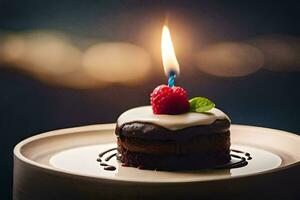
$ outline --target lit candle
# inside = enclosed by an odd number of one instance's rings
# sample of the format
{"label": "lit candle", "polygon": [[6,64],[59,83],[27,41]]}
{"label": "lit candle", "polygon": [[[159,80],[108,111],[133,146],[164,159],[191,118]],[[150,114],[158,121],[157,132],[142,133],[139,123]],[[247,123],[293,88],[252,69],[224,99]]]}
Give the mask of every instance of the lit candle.
{"label": "lit candle", "polygon": [[175,53],[173,45],[171,38],[171,35],[169,29],[165,24],[162,31],[161,49],[162,53],[162,59],[165,73],[168,78],[168,85],[169,87],[173,87],[175,83],[175,77],[179,75],[180,69],[179,71],[179,66]]}
{"label": "lit candle", "polygon": [[184,88],[178,86],[174,87],[175,79],[179,74],[179,65],[175,53],[172,41],[170,32],[167,26],[165,25],[162,30],[162,38],[161,43],[162,59],[165,73],[168,78],[168,85],[160,85],[156,87],[150,95],[150,100],[152,108],[154,114],[167,114],[172,115],[181,114],[189,112],[198,112],[202,113],[210,110],[215,107],[215,104],[206,98],[202,97],[195,97],[188,101],[188,95]]}

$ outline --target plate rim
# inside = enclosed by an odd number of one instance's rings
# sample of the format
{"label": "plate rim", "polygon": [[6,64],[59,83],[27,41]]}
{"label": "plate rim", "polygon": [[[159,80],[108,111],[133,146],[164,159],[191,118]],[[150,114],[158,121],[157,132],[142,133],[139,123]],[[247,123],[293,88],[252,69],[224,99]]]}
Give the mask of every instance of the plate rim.
{"label": "plate rim", "polygon": [[[29,143],[39,139],[55,136],[62,135],[78,133],[86,131],[111,130],[115,128],[116,123],[108,123],[104,124],[98,124],[83,126],[68,128],[54,130],[34,135],[23,140],[18,143],[15,146],[13,150],[14,157],[25,164],[43,170],[58,174],[67,175],[73,177],[83,178],[88,179],[100,181],[119,182],[127,183],[128,184],[132,183],[147,184],[165,184],[188,183],[194,183],[220,181],[228,180],[237,179],[255,176],[260,175],[265,175],[277,172],[291,168],[296,167],[300,167],[300,160],[294,163],[284,166],[280,166],[276,168],[261,172],[250,174],[242,175],[231,177],[222,177],[217,179],[180,181],[176,182],[172,181],[154,182],[145,180],[145,181],[136,180],[132,179],[128,180],[120,179],[113,179],[102,176],[95,176],[78,173],[76,173],[61,169],[48,166],[34,161],[28,158],[21,153],[22,147]],[[263,129],[267,131],[276,131],[276,133],[286,137],[286,136],[291,137],[300,141],[300,136],[296,134],[282,130],[264,127],[247,125],[237,124],[230,125],[239,128],[256,128]]]}

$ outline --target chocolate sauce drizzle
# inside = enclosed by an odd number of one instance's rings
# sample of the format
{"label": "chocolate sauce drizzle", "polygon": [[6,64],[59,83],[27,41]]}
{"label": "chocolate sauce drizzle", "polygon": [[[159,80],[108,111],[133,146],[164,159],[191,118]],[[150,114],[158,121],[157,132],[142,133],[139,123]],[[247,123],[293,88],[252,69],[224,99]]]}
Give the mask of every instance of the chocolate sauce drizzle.
{"label": "chocolate sauce drizzle", "polygon": [[[215,167],[215,169],[227,169],[238,168],[246,166],[248,163],[247,159],[248,160],[250,160],[253,158],[250,155],[250,153],[239,150],[233,149],[231,149],[231,153],[230,154],[232,159],[231,159],[230,163],[225,164],[220,166]],[[236,160],[233,160],[234,159]]]}
{"label": "chocolate sauce drizzle", "polygon": [[[242,154],[246,157],[243,157],[247,160],[251,160],[252,158],[250,155],[250,153],[241,151],[239,150],[231,149],[231,152],[236,153]],[[232,156],[233,155],[235,154],[231,154],[231,156],[233,157],[235,156]]]}
{"label": "chocolate sauce drizzle", "polygon": [[[251,160],[252,158],[250,154],[251,153],[240,151],[242,150],[231,149],[231,154],[230,152],[231,157],[235,159],[235,161],[232,161],[229,163],[215,167],[214,169],[229,169],[243,167],[247,165],[248,163],[247,159],[248,160]],[[117,153],[114,153],[111,152],[117,150],[117,148],[112,148],[110,149],[109,149],[100,153],[98,158],[95,160],[100,163],[100,166],[102,166],[104,170],[110,171],[114,171],[116,170],[116,166],[111,165],[107,163],[110,160],[114,157],[117,156]],[[108,156],[104,156],[108,154],[109,154]],[[110,154],[108,153],[111,153],[113,154]]]}
{"label": "chocolate sauce drizzle", "polygon": [[[100,167],[101,166],[105,169],[103,170],[111,171],[115,171],[116,169],[116,167],[108,164],[109,163],[105,163],[107,162],[112,158],[118,154],[116,153],[110,154],[110,155],[104,158],[104,156],[109,153],[115,150],[117,150],[117,148],[113,148],[109,149],[100,153],[98,156],[99,156],[96,161],[100,163]],[[103,160],[104,159],[104,162]]]}

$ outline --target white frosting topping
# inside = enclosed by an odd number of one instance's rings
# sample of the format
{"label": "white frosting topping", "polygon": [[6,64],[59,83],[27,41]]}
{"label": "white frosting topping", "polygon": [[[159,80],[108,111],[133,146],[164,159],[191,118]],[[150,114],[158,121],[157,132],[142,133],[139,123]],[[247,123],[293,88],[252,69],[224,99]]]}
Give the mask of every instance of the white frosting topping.
{"label": "white frosting topping", "polygon": [[118,125],[121,126],[127,123],[136,122],[143,122],[155,124],[161,126],[170,130],[177,130],[182,129],[188,127],[200,125],[207,125],[212,124],[215,120],[220,119],[226,119],[230,120],[228,116],[220,110],[216,108],[214,108],[209,111],[205,113],[201,113],[191,112],[186,113],[177,115],[169,115],[163,114],[158,115],[153,113],[151,106],[143,106],[135,108],[129,110],[120,115],[117,121]]}

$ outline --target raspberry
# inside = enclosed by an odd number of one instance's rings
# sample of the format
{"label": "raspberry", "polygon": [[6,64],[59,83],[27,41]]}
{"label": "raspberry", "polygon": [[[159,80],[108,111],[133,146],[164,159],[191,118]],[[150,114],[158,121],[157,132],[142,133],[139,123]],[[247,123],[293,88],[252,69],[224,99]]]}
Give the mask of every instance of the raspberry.
{"label": "raspberry", "polygon": [[172,115],[185,113],[189,111],[189,104],[188,100],[187,93],[183,88],[179,87],[170,87],[166,85],[160,85],[154,89],[150,96],[151,106],[152,104],[152,109],[154,114],[170,114]]}

